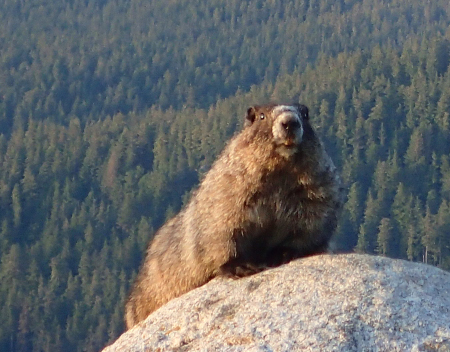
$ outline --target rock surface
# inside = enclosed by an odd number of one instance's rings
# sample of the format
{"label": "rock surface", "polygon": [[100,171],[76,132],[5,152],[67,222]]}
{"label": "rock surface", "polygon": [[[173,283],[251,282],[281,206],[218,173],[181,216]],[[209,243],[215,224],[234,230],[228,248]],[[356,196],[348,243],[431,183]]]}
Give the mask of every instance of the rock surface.
{"label": "rock surface", "polygon": [[124,351],[450,351],[450,273],[426,265],[365,255],[348,254],[344,255],[322,255],[300,259],[278,268],[267,270],[257,275],[237,280],[219,278],[170,302],[152,314],[143,322],[124,334],[112,345],[106,348],[105,352]]}

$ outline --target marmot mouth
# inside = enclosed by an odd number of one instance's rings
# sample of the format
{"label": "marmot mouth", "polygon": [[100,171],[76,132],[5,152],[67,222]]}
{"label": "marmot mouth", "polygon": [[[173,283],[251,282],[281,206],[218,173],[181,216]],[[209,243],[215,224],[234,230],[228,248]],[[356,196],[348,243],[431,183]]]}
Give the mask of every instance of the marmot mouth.
{"label": "marmot mouth", "polygon": [[285,146],[289,148],[295,147],[296,145],[295,140],[294,138],[290,138],[285,140],[284,145]]}

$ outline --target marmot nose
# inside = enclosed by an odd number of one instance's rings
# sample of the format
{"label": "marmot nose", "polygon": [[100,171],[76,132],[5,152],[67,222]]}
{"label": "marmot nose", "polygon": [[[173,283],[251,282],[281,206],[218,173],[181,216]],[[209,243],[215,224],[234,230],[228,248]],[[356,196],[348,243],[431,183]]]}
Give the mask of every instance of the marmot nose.
{"label": "marmot nose", "polygon": [[291,119],[293,120],[284,121],[281,123],[283,128],[287,131],[290,130],[294,130],[300,127],[300,126],[299,122],[295,119]]}

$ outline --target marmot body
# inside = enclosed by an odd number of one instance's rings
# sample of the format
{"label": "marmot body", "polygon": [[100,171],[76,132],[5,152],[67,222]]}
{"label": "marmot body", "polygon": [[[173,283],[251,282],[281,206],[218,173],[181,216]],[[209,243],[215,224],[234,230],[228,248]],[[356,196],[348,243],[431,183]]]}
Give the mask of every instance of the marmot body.
{"label": "marmot body", "polygon": [[220,275],[244,276],[260,270],[264,267],[280,265],[292,259],[326,251],[329,240],[336,226],[338,211],[342,205],[341,186],[334,166],[310,124],[306,105],[274,105],[258,106],[248,109],[244,129],[230,141],[184,209],[159,229],[147,250],[146,256],[126,305],[125,320],[128,329],[145,319],[149,314],[170,300],[204,284],[214,277]]}

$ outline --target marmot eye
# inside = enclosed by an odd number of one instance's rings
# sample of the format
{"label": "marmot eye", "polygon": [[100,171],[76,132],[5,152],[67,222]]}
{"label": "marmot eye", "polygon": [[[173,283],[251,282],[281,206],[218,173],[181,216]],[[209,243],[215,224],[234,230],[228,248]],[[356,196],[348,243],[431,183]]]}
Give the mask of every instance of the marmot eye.
{"label": "marmot eye", "polygon": [[260,118],[261,120],[265,119],[265,114],[263,113],[260,114]]}

